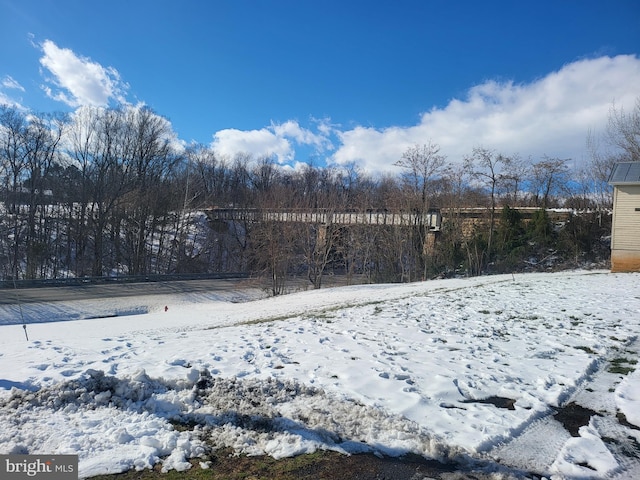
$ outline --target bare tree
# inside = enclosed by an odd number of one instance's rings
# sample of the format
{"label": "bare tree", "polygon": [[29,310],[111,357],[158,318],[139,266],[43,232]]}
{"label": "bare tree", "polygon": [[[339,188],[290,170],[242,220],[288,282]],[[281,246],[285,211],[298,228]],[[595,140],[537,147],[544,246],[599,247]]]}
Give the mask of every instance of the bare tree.
{"label": "bare tree", "polygon": [[250,257],[255,269],[269,278],[271,293],[276,296],[284,293],[288,277],[291,273],[291,269],[297,264],[296,254],[299,244],[304,235],[301,231],[302,225],[279,218],[277,214],[282,211],[282,207],[288,200],[289,193],[284,187],[283,182],[275,182],[276,178],[282,178],[264,162],[253,173],[258,176],[252,181],[261,186],[261,190],[256,193],[255,200],[258,214],[262,216],[261,221],[254,225],[250,233],[249,242]]}
{"label": "bare tree", "polygon": [[[121,260],[113,252],[120,240],[120,228],[122,220],[124,196],[134,188],[133,176],[129,174],[131,167],[129,163],[131,145],[126,140],[126,128],[124,111],[117,109],[97,109],[96,136],[89,141],[91,161],[88,173],[91,197],[87,214],[93,239],[93,256],[92,275],[103,276],[107,259],[112,266]],[[110,244],[115,244],[110,253],[108,248]]]}
{"label": "bare tree", "polygon": [[437,244],[436,251],[445,265],[457,267],[456,260],[462,250],[466,238],[461,210],[465,204],[470,182],[469,173],[463,164],[452,164],[446,170],[443,180],[443,193],[440,200],[443,211],[443,220],[440,233],[440,238]]}
{"label": "bare tree", "polygon": [[532,174],[530,186],[536,206],[544,209],[548,208],[553,197],[557,197],[567,192],[567,188],[569,180],[569,170],[568,165],[569,159],[550,158],[546,156],[532,166]]}
{"label": "bare tree", "polygon": [[215,206],[221,206],[225,201],[225,190],[228,179],[226,162],[217,155],[214,150],[205,145],[199,144],[192,144],[185,150],[185,157],[187,164],[187,170],[188,176],[185,180],[189,181],[189,197],[190,201],[198,200],[199,203],[208,207]]}
{"label": "bare tree", "polygon": [[585,190],[595,203],[598,208],[611,208],[613,204],[613,188],[609,183],[609,179],[615,164],[620,158],[610,152],[602,152],[602,148],[598,138],[593,132],[589,132],[587,139],[587,150],[589,154],[589,160],[585,166],[583,176],[587,183]]}
{"label": "bare tree", "polygon": [[[371,259],[375,237],[372,233],[372,227],[360,225],[349,225],[345,227],[335,228],[334,233],[336,260],[346,273],[347,281],[351,284],[356,274],[362,274],[369,278]],[[379,208],[383,209],[388,206],[376,199],[378,184],[355,165],[354,163],[346,164],[343,169],[337,171],[335,175],[337,205],[344,211],[364,212],[370,209]]]}
{"label": "bare tree", "polygon": [[72,114],[66,137],[67,143],[67,154],[73,161],[79,173],[80,180],[77,190],[73,192],[78,206],[75,213],[70,218],[70,226],[71,236],[69,240],[75,253],[73,257],[73,269],[77,275],[84,276],[91,272],[93,266],[88,260],[92,257],[88,255],[90,228],[88,213],[91,209],[90,201],[94,198],[93,187],[93,177],[99,149],[99,141],[100,127],[104,110],[93,107],[81,107]]}
{"label": "bare tree", "polygon": [[24,115],[14,107],[3,105],[0,108],[0,165],[4,173],[3,186],[7,195],[7,199],[11,207],[15,208],[15,202],[19,189],[22,185],[26,168],[26,155],[25,134],[27,127],[27,121]]}
{"label": "bare tree", "polygon": [[31,117],[24,132],[25,136],[25,165],[27,176],[29,200],[27,227],[26,277],[30,279],[36,278],[38,264],[42,262],[46,254],[45,248],[46,238],[39,234],[43,230],[37,226],[40,220],[46,219],[44,208],[45,200],[45,192],[50,169],[59,156],[59,144],[62,137],[64,126],[64,118],[58,115],[43,115]]}
{"label": "bare tree", "polygon": [[635,107],[629,112],[625,112],[623,108],[617,108],[614,104],[610,110],[607,128],[607,137],[611,145],[619,148],[622,152],[622,156],[625,161],[640,161],[640,96],[636,100]]}
{"label": "bare tree", "polygon": [[131,190],[123,199],[122,207],[126,209],[126,221],[123,225],[129,271],[134,274],[148,273],[152,270],[150,250],[154,234],[159,224],[171,208],[177,208],[183,202],[175,198],[175,204],[171,206],[171,197],[167,195],[168,185],[164,182],[178,160],[171,147],[171,130],[168,121],[148,108],[141,108],[129,108],[124,111],[124,127],[120,141],[125,145],[123,161],[131,183]]}
{"label": "bare tree", "polygon": [[511,202],[512,206],[518,206],[518,202],[522,200],[519,197],[524,184],[530,173],[530,159],[523,159],[518,155],[512,155],[504,165],[504,169],[501,175],[501,184],[502,190],[506,196],[507,201]]}
{"label": "bare tree", "polygon": [[3,227],[6,231],[6,235],[0,236],[3,241],[2,248],[6,257],[5,266],[5,274],[15,279],[19,277],[19,269],[21,254],[21,247],[24,243],[22,221],[18,211],[26,169],[26,155],[25,134],[27,127],[26,117],[14,107],[3,105],[0,109],[0,166],[3,174],[2,185],[4,192],[4,201],[10,215],[6,217]]}
{"label": "bare tree", "polygon": [[314,288],[321,288],[327,266],[335,259],[337,244],[341,234],[340,229],[332,220],[334,213],[344,208],[344,192],[338,184],[334,170],[330,168],[320,169],[308,163],[298,172],[283,177],[283,205],[296,211],[316,214],[315,221],[300,223],[297,227],[298,237],[295,243],[300,249],[307,277]]}
{"label": "bare tree", "polygon": [[[490,260],[492,253],[496,215],[497,197],[497,193],[501,183],[505,181],[506,177],[504,172],[506,168],[510,166],[512,159],[501,154],[497,154],[491,150],[481,147],[474,148],[471,156],[465,158],[465,167],[471,176],[479,181],[488,189],[490,197],[489,224],[486,254],[482,257],[486,257],[486,261]],[[485,262],[481,259],[479,264],[484,266]]]}
{"label": "bare tree", "polygon": [[252,235],[252,248],[253,260],[258,271],[267,276],[270,281],[270,288],[272,295],[276,296],[285,292],[287,277],[294,260],[295,242],[295,227],[292,223],[273,221],[265,221],[256,226]]}
{"label": "bare tree", "polygon": [[[440,153],[440,146],[430,141],[428,143],[411,147],[404,152],[401,159],[394,164],[404,169],[403,180],[411,193],[409,209],[418,214],[419,222],[417,231],[419,252],[418,257],[422,265],[421,272],[422,279],[426,278],[431,255],[425,247],[429,233],[430,226],[426,221],[426,215],[429,210],[431,202],[434,196],[434,190],[435,180],[443,176],[446,157]],[[414,232],[410,231],[411,237]]]}
{"label": "bare tree", "polygon": [[408,185],[419,202],[415,207],[425,212],[429,206],[429,189],[434,178],[442,174],[445,164],[446,157],[440,154],[440,146],[430,141],[429,143],[411,147],[404,152],[401,159],[394,164],[400,167],[404,170],[403,179]]}
{"label": "bare tree", "polygon": [[267,194],[275,185],[278,181],[280,176],[280,172],[275,158],[271,156],[264,156],[259,158],[250,173],[250,180],[252,188],[256,193],[258,195],[262,195]]}

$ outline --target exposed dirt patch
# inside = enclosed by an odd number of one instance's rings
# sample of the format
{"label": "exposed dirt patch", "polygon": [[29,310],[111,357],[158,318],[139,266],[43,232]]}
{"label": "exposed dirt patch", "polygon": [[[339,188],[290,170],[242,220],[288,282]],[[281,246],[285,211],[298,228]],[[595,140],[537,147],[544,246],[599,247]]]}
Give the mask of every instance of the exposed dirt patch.
{"label": "exposed dirt patch", "polygon": [[343,455],[333,452],[319,452],[278,460],[265,456],[250,457],[233,455],[230,448],[211,453],[209,461],[209,469],[200,469],[199,460],[192,460],[193,469],[183,472],[171,471],[167,473],[160,473],[161,466],[156,466],[153,470],[131,471],[121,474],[97,476],[91,480],[256,480],[404,480],[429,479],[456,480],[483,480],[493,478],[491,473],[467,469],[451,464],[445,464],[435,461],[430,461],[416,455],[408,455],[400,458],[381,457],[371,454]]}
{"label": "exposed dirt patch", "polygon": [[554,416],[556,420],[560,422],[569,433],[574,437],[580,437],[578,432],[580,427],[588,425],[592,416],[600,415],[598,413],[590,409],[581,406],[573,402],[572,402],[563,407],[557,409],[557,412]]}
{"label": "exposed dirt patch", "polygon": [[515,410],[515,400],[509,398],[496,396],[492,396],[484,399],[474,400],[469,399],[464,401],[463,403],[475,403],[492,404],[498,408],[502,408],[510,410]]}

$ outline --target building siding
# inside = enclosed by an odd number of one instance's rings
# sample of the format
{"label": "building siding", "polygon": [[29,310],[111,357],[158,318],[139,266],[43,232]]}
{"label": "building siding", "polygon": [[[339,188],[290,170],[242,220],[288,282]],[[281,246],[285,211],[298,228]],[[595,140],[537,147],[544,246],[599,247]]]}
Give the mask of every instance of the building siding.
{"label": "building siding", "polygon": [[640,271],[640,185],[617,185],[614,189],[614,210],[612,230],[611,272],[627,272]]}
{"label": "building siding", "polygon": [[640,272],[640,252],[636,251],[618,250],[612,250],[611,257],[611,272],[617,273],[618,272]]}
{"label": "building siding", "polygon": [[615,187],[614,196],[614,211],[612,241],[612,250],[631,250],[640,251],[640,185],[621,185]]}

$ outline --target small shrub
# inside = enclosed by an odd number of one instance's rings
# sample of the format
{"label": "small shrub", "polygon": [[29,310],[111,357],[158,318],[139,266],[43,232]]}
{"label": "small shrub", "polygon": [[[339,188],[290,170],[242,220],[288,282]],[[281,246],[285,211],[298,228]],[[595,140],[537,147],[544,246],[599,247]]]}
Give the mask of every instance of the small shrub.
{"label": "small shrub", "polygon": [[573,348],[575,348],[579,350],[581,350],[588,354],[595,354],[598,352],[596,352],[589,347],[585,346],[577,346]]}
{"label": "small shrub", "polygon": [[611,373],[623,375],[627,375],[635,371],[635,367],[629,365],[637,365],[637,359],[630,359],[620,357],[615,359],[611,361],[611,364],[608,370]]}

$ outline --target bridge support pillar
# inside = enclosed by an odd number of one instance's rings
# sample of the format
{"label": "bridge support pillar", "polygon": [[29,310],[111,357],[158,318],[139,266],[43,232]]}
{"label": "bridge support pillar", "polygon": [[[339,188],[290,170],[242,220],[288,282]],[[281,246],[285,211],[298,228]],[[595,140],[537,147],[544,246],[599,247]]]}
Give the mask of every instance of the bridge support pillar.
{"label": "bridge support pillar", "polygon": [[323,250],[326,244],[327,237],[327,233],[328,225],[325,223],[318,225],[316,237],[316,244],[315,248],[317,252]]}
{"label": "bridge support pillar", "polygon": [[438,232],[436,231],[428,231],[425,236],[423,248],[425,254],[428,255],[433,254],[435,250],[437,236]]}

